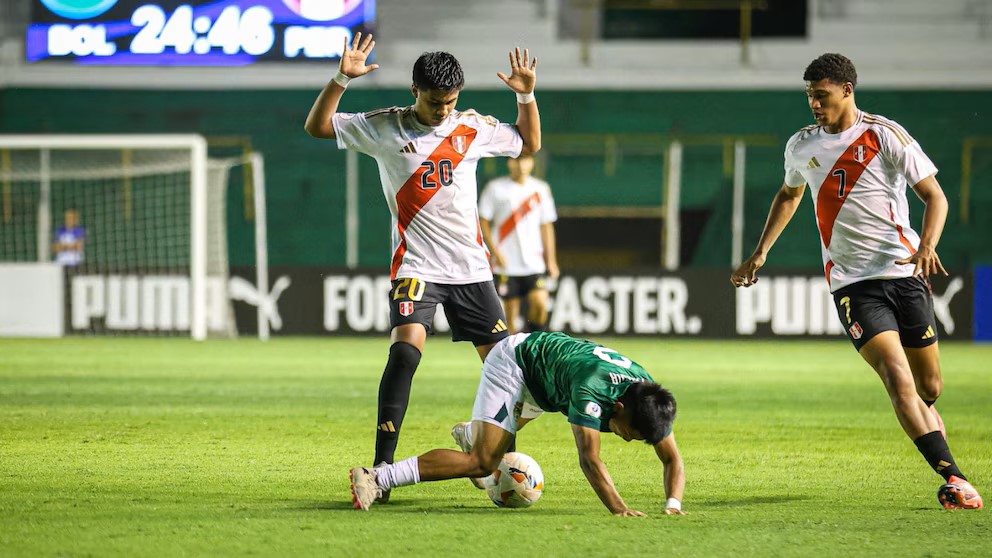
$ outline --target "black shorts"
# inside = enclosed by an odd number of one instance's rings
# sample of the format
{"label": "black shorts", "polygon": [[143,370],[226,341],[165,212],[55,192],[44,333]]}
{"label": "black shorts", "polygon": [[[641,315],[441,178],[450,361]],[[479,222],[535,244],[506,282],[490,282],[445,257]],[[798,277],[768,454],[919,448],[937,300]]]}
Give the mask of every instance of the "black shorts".
{"label": "black shorts", "polygon": [[932,295],[928,281],[919,277],[896,279],[865,280],[843,287],[832,294],[841,321],[848,337],[858,350],[874,336],[884,331],[898,331],[902,346],[910,348],[923,348],[938,341]]}
{"label": "black shorts", "polygon": [[542,289],[547,289],[546,279],[543,274],[534,274],[536,275],[519,276],[497,275],[495,280],[497,292],[499,296],[505,299],[510,299],[524,297],[533,290]]}
{"label": "black shorts", "polygon": [[460,285],[430,283],[414,278],[403,278],[392,281],[390,293],[390,328],[413,323],[423,324],[430,334],[437,305],[442,304],[451,329],[453,341],[471,341],[476,346],[496,343],[508,335],[504,313],[492,281]]}

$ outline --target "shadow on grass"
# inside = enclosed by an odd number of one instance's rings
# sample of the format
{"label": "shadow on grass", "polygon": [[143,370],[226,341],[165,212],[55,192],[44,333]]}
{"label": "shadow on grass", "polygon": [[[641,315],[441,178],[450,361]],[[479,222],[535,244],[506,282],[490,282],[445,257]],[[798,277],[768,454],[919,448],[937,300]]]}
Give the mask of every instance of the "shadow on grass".
{"label": "shadow on grass", "polygon": [[721,500],[708,500],[704,502],[693,503],[695,507],[739,507],[783,503],[797,501],[810,500],[810,496],[757,496],[748,498]]}
{"label": "shadow on grass", "polygon": [[[420,514],[436,512],[446,514],[490,514],[494,512],[501,513],[519,513],[525,510],[505,509],[485,505],[477,506],[445,506],[436,500],[418,499],[410,500],[392,500],[386,504],[373,505],[372,510],[382,513],[413,513]],[[337,511],[356,512],[350,501],[315,501],[308,504],[287,507],[287,511]],[[583,513],[557,509],[543,509],[539,506],[526,509],[526,513],[533,515],[557,516],[578,515],[583,515]]]}

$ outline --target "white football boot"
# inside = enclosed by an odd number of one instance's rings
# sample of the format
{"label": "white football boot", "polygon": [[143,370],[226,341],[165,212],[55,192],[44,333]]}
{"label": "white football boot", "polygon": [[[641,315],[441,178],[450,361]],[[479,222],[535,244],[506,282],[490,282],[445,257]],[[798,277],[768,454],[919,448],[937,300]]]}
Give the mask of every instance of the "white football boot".
{"label": "white football boot", "polygon": [[375,478],[374,472],[370,469],[362,467],[357,467],[350,470],[352,500],[354,508],[367,511],[381,495],[381,490]]}

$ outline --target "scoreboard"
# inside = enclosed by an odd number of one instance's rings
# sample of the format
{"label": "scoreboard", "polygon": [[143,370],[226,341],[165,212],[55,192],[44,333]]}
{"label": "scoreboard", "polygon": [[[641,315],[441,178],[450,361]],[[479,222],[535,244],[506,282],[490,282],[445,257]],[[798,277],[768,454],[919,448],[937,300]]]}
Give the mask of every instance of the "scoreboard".
{"label": "scoreboard", "polygon": [[32,18],[27,30],[25,53],[27,61],[61,60],[83,65],[237,66],[261,62],[286,62],[322,60],[340,57],[345,40],[357,32],[374,32],[376,16],[375,0],[32,0]]}

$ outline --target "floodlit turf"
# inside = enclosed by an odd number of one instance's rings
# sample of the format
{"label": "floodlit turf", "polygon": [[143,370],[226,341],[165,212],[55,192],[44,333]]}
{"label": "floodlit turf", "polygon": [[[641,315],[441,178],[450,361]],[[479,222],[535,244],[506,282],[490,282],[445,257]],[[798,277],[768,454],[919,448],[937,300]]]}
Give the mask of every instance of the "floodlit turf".
{"label": "floodlit turf", "polygon": [[[250,341],[104,339],[0,340],[0,556],[222,555],[391,557],[396,556],[987,556],[992,555],[992,511],[948,511],[938,508],[935,494],[940,482],[899,428],[878,379],[845,342],[730,342],[616,339],[609,344],[642,364],[679,399],[679,417],[674,428],[688,469],[684,517],[664,517],[660,464],[645,445],[604,436],[603,456],[627,505],[648,513],[647,518],[614,518],[601,505],[579,471],[570,432],[563,415],[545,415],[521,432],[518,449],[535,457],[546,473],[546,494],[532,509],[498,510],[464,479],[395,489],[392,502],[365,513],[351,509],[347,469],[372,461],[376,393],[388,343],[385,339],[278,339],[266,344]],[[992,492],[992,346],[945,343],[942,349],[946,391],[939,403],[957,462],[989,499]],[[480,367],[470,345],[431,340],[416,379],[398,456],[405,457],[436,447],[453,447],[448,428],[469,416]]]}

